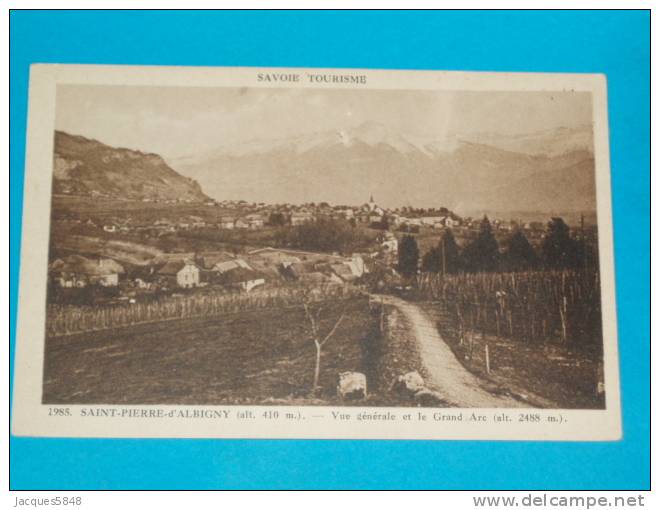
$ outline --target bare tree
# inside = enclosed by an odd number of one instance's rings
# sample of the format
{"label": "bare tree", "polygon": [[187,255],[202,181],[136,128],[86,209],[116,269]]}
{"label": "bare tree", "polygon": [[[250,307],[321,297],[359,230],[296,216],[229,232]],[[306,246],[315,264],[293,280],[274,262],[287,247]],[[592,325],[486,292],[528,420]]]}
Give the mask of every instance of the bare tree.
{"label": "bare tree", "polygon": [[311,334],[316,350],[315,367],[312,393],[316,393],[319,387],[320,369],[322,350],[323,347],[334,334],[344,318],[346,312],[342,312],[339,318],[326,336],[322,338],[319,329],[319,319],[322,311],[322,307],[319,307],[315,315],[310,309],[309,302],[304,302],[303,305],[306,314],[311,326]]}

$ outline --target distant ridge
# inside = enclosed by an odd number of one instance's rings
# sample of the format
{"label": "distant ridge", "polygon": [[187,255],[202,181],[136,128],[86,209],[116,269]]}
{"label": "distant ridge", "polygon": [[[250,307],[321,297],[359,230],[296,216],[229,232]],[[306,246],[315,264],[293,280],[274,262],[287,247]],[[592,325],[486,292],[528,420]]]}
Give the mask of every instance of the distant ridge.
{"label": "distant ridge", "polygon": [[338,204],[361,204],[373,192],[381,206],[445,207],[460,212],[486,208],[499,211],[521,211],[532,207],[534,211],[582,211],[595,209],[595,175],[591,126],[553,129],[531,134],[510,136],[486,134],[438,139],[402,134],[376,122],[366,122],[352,129],[318,132],[285,138],[253,141],[218,148],[212,151],[169,160],[174,169],[200,181],[208,193],[218,200],[242,198],[249,201],[275,203],[328,202]]}

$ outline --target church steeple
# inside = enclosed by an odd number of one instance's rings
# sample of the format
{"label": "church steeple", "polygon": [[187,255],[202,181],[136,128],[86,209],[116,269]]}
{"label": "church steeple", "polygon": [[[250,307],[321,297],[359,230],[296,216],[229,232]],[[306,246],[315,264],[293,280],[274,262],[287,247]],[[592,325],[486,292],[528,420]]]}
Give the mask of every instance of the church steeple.
{"label": "church steeple", "polygon": [[368,206],[369,211],[373,211],[376,207],[375,200],[374,202],[373,194],[371,194],[369,203],[367,204]]}

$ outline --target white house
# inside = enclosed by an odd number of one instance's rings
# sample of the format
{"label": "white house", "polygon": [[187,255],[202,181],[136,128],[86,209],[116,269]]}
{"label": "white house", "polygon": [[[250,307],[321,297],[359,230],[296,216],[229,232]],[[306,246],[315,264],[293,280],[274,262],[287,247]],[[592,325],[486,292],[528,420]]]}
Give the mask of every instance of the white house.
{"label": "white house", "polygon": [[159,275],[183,288],[190,288],[198,286],[200,283],[200,270],[197,265],[188,261],[174,260],[166,263],[158,272]]}

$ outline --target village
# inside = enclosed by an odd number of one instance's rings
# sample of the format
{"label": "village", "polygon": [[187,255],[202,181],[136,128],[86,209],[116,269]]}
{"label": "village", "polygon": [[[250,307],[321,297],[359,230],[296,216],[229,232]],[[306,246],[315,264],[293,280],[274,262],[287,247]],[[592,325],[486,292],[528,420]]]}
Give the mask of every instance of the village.
{"label": "village", "polygon": [[[159,208],[146,218],[127,212],[85,217],[83,212],[54,215],[53,221],[54,238],[60,228],[65,231],[61,245],[51,250],[49,303],[79,302],[134,302],[165,293],[193,292],[203,290],[250,293],[253,289],[296,282],[323,285],[359,284],[371,269],[395,273],[400,236],[415,235],[421,245],[431,246],[449,228],[461,244],[467,242],[478,234],[480,218],[462,218],[447,209],[383,208],[372,197],[361,206],[332,206],[328,203],[295,205],[250,204],[244,201],[208,201],[186,210],[197,214],[176,214],[171,203],[160,204],[150,200],[148,204]],[[322,252],[284,246],[277,242],[277,233],[313,223],[322,218],[359,230],[369,242],[361,250],[347,253],[334,250]],[[505,236],[517,229],[523,229],[532,244],[541,240],[545,226],[542,222],[521,223],[494,219],[491,223],[496,235]],[[139,261],[125,255],[128,249],[116,249],[121,245],[162,247],[163,243],[170,249],[157,249]],[[196,239],[205,239],[204,249],[187,250]],[[81,241],[78,245],[70,246],[77,239]]]}

